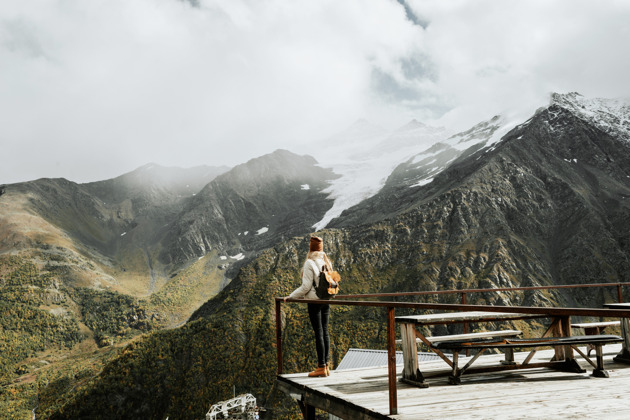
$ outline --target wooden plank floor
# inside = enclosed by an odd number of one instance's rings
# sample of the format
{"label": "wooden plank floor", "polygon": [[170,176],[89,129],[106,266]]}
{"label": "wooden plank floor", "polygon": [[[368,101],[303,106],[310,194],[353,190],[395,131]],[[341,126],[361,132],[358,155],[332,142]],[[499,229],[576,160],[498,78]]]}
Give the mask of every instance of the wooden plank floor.
{"label": "wooden plank floor", "polygon": [[[593,368],[576,353],[577,361],[587,372],[582,374],[559,372],[543,368],[492,373],[464,375],[460,386],[448,385],[446,377],[428,377],[432,374],[448,371],[448,367],[442,360],[421,364],[422,368],[430,388],[418,388],[397,381],[398,414],[389,417],[387,367],[334,371],[328,378],[308,378],[305,373],[281,375],[278,381],[286,384],[283,389],[295,398],[306,393],[330,400],[330,407],[337,409],[342,405],[346,405],[345,418],[433,419],[450,418],[483,419],[542,419],[557,418],[586,419],[591,418],[630,419],[630,365],[613,363],[612,357],[619,352],[621,344],[604,346],[605,367],[611,378],[596,378],[591,375]],[[499,363],[503,355],[483,355],[475,362],[474,367]],[[553,355],[553,350],[540,350],[532,361],[549,361]],[[515,353],[515,360],[522,361],[527,353]],[[398,379],[402,373],[402,366],[397,366]],[[464,366],[467,358],[460,358],[460,366]]]}

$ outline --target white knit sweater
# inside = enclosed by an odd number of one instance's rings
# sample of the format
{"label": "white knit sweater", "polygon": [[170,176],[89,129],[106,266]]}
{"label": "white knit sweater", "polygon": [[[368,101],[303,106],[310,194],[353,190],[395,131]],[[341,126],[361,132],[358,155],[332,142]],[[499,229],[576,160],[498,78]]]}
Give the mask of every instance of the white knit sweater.
{"label": "white knit sweater", "polygon": [[321,267],[325,265],[325,262],[323,257],[324,253],[322,252],[314,256],[316,259],[307,259],[304,266],[301,285],[288,296],[291,298],[319,299],[313,287],[313,280],[318,284]]}

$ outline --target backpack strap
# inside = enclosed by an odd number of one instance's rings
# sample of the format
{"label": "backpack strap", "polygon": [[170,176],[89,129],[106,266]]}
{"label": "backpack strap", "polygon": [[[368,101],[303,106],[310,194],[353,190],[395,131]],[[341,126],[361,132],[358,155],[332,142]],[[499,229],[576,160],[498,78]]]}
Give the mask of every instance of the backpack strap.
{"label": "backpack strap", "polygon": [[314,277],[313,275],[313,280],[312,289],[316,289],[317,285],[315,280],[319,278],[319,274],[317,272],[317,265],[314,260],[308,259],[307,262],[310,266],[313,271]]}

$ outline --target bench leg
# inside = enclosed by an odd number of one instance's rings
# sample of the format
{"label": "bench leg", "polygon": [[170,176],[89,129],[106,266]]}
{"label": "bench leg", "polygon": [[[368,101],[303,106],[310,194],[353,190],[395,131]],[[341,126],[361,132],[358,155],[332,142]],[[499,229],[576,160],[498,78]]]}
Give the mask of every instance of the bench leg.
{"label": "bench leg", "polygon": [[458,364],[459,352],[455,350],[452,354],[452,364],[453,362],[452,373],[448,379],[448,383],[452,385],[459,385],[461,384],[461,380],[460,373],[458,368]]}
{"label": "bench leg", "polygon": [[415,330],[415,326],[412,324],[401,323],[401,334],[403,350],[403,359],[404,363],[401,381],[406,383],[425,388],[429,386],[426,382],[419,368]]}
{"label": "bench leg", "polygon": [[[603,334],[605,327],[585,327],[584,329],[585,335],[598,335]],[[596,349],[596,346],[592,344],[588,344],[587,347],[588,351],[587,352],[587,356],[590,357],[590,354],[592,350]]]}
{"label": "bench leg", "polygon": [[603,355],[602,346],[601,344],[597,344],[596,346],[595,344],[596,356],[596,362],[597,366],[593,371],[593,376],[595,377],[599,377],[608,378],[609,376],[608,372],[604,369]]}
{"label": "bench leg", "polygon": [[468,368],[484,353],[486,349],[481,349],[475,354],[463,368],[459,369],[458,366],[458,352],[453,352],[453,368],[452,373],[449,377],[449,384],[453,385],[457,385],[461,384],[461,377]]}
{"label": "bench leg", "polygon": [[504,360],[501,361],[501,364],[506,365],[516,365],[516,363],[514,359],[514,352],[513,348],[506,348],[505,351],[505,356]]}
{"label": "bench leg", "polygon": [[560,362],[552,366],[552,370],[553,369],[563,372],[576,373],[583,373],[587,371],[582,368],[574,358],[568,358],[561,362]]}
{"label": "bench leg", "polygon": [[621,352],[612,359],[616,362],[630,364],[630,325],[627,318],[621,318],[620,321],[622,336],[624,339]]}

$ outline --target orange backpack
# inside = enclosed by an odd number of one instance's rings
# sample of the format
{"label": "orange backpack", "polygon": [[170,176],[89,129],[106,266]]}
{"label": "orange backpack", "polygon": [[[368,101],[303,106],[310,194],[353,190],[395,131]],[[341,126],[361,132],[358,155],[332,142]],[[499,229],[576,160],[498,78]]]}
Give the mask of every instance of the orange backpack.
{"label": "orange backpack", "polygon": [[319,284],[316,284],[313,280],[313,286],[317,295],[321,299],[329,299],[334,297],[338,293],[339,289],[340,276],[338,272],[334,271],[329,271],[325,264],[320,271],[319,280]]}

